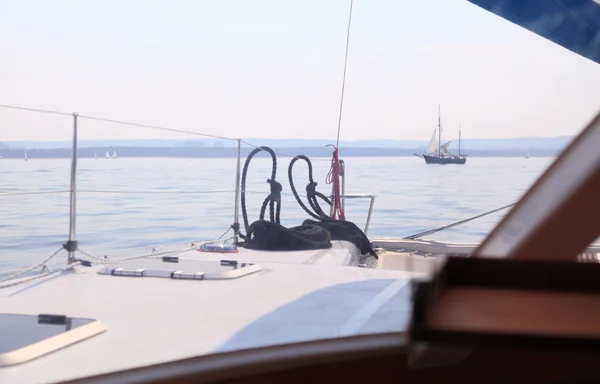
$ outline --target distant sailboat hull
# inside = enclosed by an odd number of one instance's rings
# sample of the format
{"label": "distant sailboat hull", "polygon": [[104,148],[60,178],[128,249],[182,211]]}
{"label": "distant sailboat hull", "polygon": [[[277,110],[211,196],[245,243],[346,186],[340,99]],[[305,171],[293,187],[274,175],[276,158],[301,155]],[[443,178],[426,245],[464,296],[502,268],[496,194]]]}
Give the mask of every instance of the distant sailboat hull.
{"label": "distant sailboat hull", "polygon": [[451,142],[449,141],[442,145],[442,134],[441,115],[439,105],[438,106],[438,127],[433,132],[431,139],[425,152],[422,156],[427,164],[440,164],[444,165],[449,164],[466,164],[466,155],[461,155],[461,130],[459,125],[459,138],[458,155],[455,155],[449,152],[448,148]]}
{"label": "distant sailboat hull", "polygon": [[425,160],[426,164],[443,164],[441,165],[450,164],[465,164],[466,162],[466,157],[444,157],[432,156],[424,154],[422,155]]}

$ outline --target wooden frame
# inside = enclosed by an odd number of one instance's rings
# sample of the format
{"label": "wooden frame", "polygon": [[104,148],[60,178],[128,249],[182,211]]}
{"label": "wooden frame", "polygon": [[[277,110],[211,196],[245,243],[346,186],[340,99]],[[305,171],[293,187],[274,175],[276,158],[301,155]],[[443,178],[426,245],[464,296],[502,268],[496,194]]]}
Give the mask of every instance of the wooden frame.
{"label": "wooden frame", "polygon": [[600,233],[600,115],[599,113],[576,139],[571,143],[518,203],[486,238],[475,253],[474,257],[508,258],[522,260],[574,260]]}
{"label": "wooden frame", "polygon": [[487,237],[471,258],[448,258],[431,282],[415,283],[413,315],[410,329],[411,349],[411,364],[416,367],[436,365],[440,362],[458,363],[467,358],[476,347],[552,349],[575,351],[590,350],[600,354],[600,264],[575,263],[578,255],[600,234],[600,120],[599,113]]}

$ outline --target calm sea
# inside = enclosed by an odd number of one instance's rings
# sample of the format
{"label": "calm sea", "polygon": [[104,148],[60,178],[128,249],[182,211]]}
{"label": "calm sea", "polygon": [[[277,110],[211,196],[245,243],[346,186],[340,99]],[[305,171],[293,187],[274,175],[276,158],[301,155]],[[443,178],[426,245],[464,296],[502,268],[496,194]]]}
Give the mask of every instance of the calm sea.
{"label": "calm sea", "polygon": [[[94,254],[137,254],[135,248],[196,240],[207,240],[217,238],[233,223],[236,159],[123,158],[111,159],[85,159],[78,160],[77,233],[80,248]],[[454,222],[515,202],[553,160],[549,158],[470,158],[465,166],[451,165],[425,165],[422,159],[414,157],[378,158],[345,158],[347,171],[346,194],[370,193],[377,195],[368,234],[369,238],[386,237],[400,237]],[[58,248],[67,239],[69,218],[69,193],[62,192],[46,194],[0,196],[0,270],[38,262]],[[40,192],[63,191],[69,188],[70,161],[66,159],[48,159],[12,160],[2,159],[0,163],[0,192]],[[247,183],[249,222],[258,219],[260,204],[270,191],[266,180],[270,175],[271,161],[264,154],[255,157],[250,166]],[[451,241],[480,241],[504,215],[503,211],[428,237]],[[282,225],[290,226],[299,225],[307,216],[291,194],[287,174],[290,158],[278,158],[277,180],[283,184]],[[347,218],[361,227],[365,225],[369,204],[369,199],[357,199],[346,202]],[[325,183],[330,159],[313,159],[314,177],[320,191],[328,195],[331,187]],[[295,186],[303,192],[307,181],[306,164],[299,162],[294,166]]]}

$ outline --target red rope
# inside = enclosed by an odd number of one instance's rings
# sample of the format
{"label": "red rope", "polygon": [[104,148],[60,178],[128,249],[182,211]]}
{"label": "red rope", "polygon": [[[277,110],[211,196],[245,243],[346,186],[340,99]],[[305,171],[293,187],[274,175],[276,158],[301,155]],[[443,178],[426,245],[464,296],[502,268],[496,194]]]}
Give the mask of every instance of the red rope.
{"label": "red rope", "polygon": [[326,179],[327,184],[333,184],[333,210],[332,219],[336,219],[336,216],[340,220],[345,220],[345,216],[341,202],[340,183],[340,167],[338,155],[338,148],[334,145],[330,144],[326,146],[330,146],[334,148],[333,155],[332,153],[331,167]]}

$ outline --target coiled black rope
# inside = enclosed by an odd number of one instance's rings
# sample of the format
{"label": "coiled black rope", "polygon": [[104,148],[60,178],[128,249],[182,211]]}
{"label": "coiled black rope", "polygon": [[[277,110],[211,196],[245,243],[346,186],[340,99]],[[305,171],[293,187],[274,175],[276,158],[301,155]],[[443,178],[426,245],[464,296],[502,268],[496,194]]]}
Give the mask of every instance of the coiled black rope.
{"label": "coiled black rope", "polygon": [[269,202],[270,214],[270,221],[279,224],[280,222],[281,200],[281,194],[282,188],[281,184],[276,181],[277,160],[274,151],[270,148],[265,146],[261,146],[252,151],[247,158],[243,169],[241,183],[241,200],[242,214],[246,233],[249,233],[249,226],[247,214],[245,198],[246,186],[246,180],[248,168],[252,158],[259,152],[264,150],[270,154],[272,159],[272,166],[271,177],[267,181],[270,185],[270,194],[265,199],[262,205],[260,213],[260,220],[264,220],[267,205]]}
{"label": "coiled black rope", "polygon": [[[377,255],[372,248],[369,240],[363,232],[353,223],[343,220],[333,220],[320,207],[317,198],[320,198],[330,205],[332,204],[331,200],[321,193],[316,191],[317,184],[313,178],[312,163],[308,157],[300,155],[293,158],[288,168],[288,175],[291,188],[296,199],[300,205],[307,213],[318,221],[307,220],[300,226],[289,228],[280,225],[281,196],[282,186],[275,180],[277,167],[276,154],[268,147],[258,147],[249,154],[244,165],[241,182],[241,200],[242,212],[246,235],[240,235],[244,240],[243,246],[250,249],[269,250],[295,250],[324,249],[332,247],[331,240],[344,240],[354,243],[363,255],[369,255],[377,260]],[[252,158],[259,152],[264,150],[270,153],[272,160],[272,167],[271,178],[266,180],[270,187],[270,193],[264,201],[261,208],[259,220],[249,225],[245,200],[247,172]],[[313,212],[303,203],[294,186],[292,173],[294,164],[299,160],[303,160],[308,164],[309,182],[306,187],[308,200]],[[270,207],[270,222],[264,220],[267,203]]]}
{"label": "coiled black rope", "polygon": [[[298,155],[293,158],[288,167],[288,177],[291,189],[295,198],[304,211],[314,218],[320,220],[328,220],[330,218],[321,208],[316,197],[319,197],[331,206],[332,204],[331,200],[320,192],[316,191],[316,187],[318,183],[314,181],[312,164],[309,158],[303,155]],[[294,164],[299,160],[304,160],[308,166],[308,172],[309,182],[306,187],[306,192],[308,201],[313,211],[309,210],[307,206],[303,202],[298,194],[294,185],[292,172]]]}

